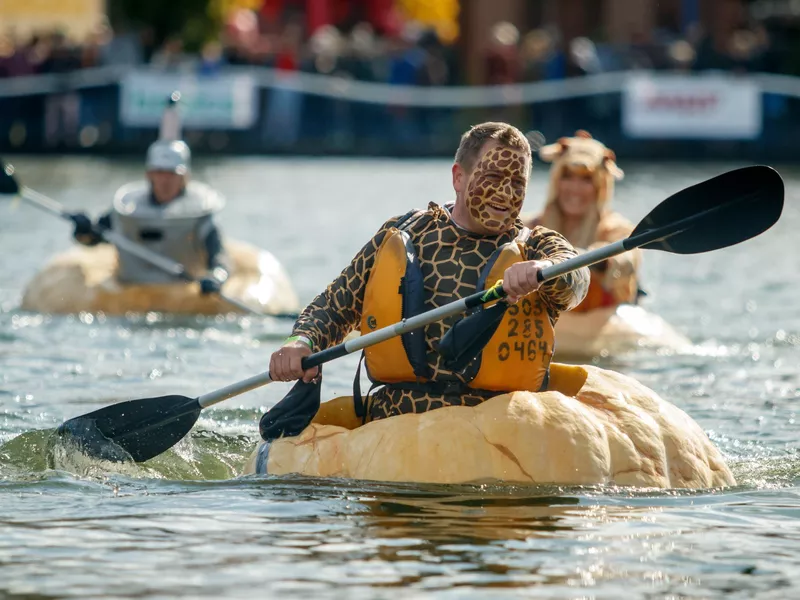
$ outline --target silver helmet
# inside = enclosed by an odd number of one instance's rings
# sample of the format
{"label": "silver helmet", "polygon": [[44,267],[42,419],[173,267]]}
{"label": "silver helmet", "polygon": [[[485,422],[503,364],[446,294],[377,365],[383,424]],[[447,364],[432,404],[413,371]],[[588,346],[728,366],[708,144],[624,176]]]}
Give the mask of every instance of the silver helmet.
{"label": "silver helmet", "polygon": [[180,139],[182,127],[178,104],[181,98],[180,92],[175,91],[169,97],[163,114],[159,130],[159,139],[148,148],[146,160],[146,171],[167,171],[183,175],[187,174],[190,170],[191,153],[187,144]]}
{"label": "silver helmet", "polygon": [[176,141],[160,140],[153,143],[148,149],[146,159],[146,171],[167,171],[182,175],[188,174],[191,166],[191,153],[189,147],[185,142],[177,140]]}

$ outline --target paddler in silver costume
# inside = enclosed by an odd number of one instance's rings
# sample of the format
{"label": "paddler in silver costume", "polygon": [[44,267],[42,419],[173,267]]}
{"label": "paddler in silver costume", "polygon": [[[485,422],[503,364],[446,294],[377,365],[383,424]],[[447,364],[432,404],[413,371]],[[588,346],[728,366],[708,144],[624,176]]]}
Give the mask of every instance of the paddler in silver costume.
{"label": "paddler in silver costume", "polygon": [[[72,215],[75,226],[73,236],[79,243],[89,246],[104,242],[99,232],[110,229],[162,256],[182,264],[190,276],[201,279],[201,292],[206,294],[219,292],[229,273],[220,234],[214,222],[214,215],[224,207],[224,197],[206,184],[189,181],[191,153],[186,143],[180,139],[180,123],[174,99],[168,106],[162,119],[159,139],[149,147],[146,159],[146,182],[137,182],[124,185],[116,193],[111,210],[102,216],[94,224],[83,212]],[[176,283],[174,276],[143,260],[118,248],[119,264],[117,279],[124,284],[157,284]]]}

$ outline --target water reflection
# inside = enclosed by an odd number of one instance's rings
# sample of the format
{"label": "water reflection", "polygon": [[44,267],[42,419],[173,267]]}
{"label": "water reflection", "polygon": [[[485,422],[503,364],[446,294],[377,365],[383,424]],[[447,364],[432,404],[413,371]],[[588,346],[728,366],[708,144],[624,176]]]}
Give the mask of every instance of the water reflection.
{"label": "water reflection", "polygon": [[573,514],[567,507],[579,504],[579,498],[542,496],[477,497],[473,496],[429,496],[394,495],[384,498],[378,498],[362,503],[368,508],[368,512],[359,514],[362,518],[361,526],[368,530],[370,535],[389,538],[421,538],[439,544],[466,543],[484,543],[496,540],[515,539],[519,540],[531,537],[545,537],[559,530],[574,528],[567,525],[566,518]]}

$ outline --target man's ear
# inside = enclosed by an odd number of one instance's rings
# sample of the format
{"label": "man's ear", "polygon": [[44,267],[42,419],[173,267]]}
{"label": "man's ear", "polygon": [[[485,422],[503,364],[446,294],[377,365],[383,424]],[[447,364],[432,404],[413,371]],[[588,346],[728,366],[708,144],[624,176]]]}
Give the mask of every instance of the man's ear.
{"label": "man's ear", "polygon": [[465,188],[468,177],[466,172],[462,166],[455,162],[452,167],[452,173],[453,187],[456,193],[461,193]]}

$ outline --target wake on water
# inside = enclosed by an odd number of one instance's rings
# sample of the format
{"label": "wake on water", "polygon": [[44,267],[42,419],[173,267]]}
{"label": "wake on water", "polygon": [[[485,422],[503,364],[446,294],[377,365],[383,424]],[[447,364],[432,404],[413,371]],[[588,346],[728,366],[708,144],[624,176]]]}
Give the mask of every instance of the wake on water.
{"label": "wake on water", "polygon": [[737,482],[735,487],[697,490],[689,489],[668,490],[607,485],[582,486],[526,485],[504,483],[495,481],[456,485],[439,485],[308,478],[304,477],[240,476],[241,469],[258,441],[251,436],[240,433],[221,433],[207,429],[196,428],[172,449],[144,463],[137,464],[117,446],[117,454],[108,454],[113,460],[92,458],[81,452],[68,437],[55,435],[55,429],[35,430],[21,434],[0,445],[0,482],[9,484],[17,481],[64,476],[104,483],[117,477],[129,483],[153,480],[180,482],[226,482],[257,481],[270,484],[312,481],[315,487],[349,488],[355,486],[366,490],[447,494],[459,493],[483,498],[497,494],[510,495],[519,499],[523,497],[581,497],[598,501],[604,499],[645,497],[650,498],[720,494],[724,495],[749,491],[780,489],[797,485],[800,480],[800,455],[794,451],[781,454],[756,446],[747,450],[747,456],[727,457]]}

